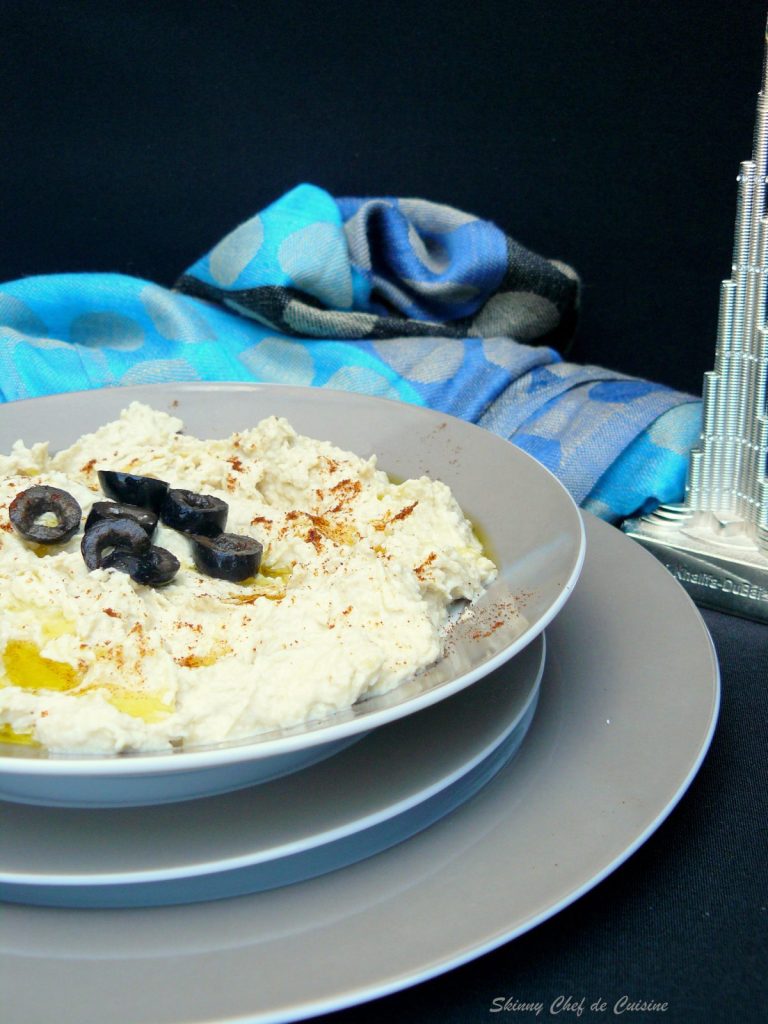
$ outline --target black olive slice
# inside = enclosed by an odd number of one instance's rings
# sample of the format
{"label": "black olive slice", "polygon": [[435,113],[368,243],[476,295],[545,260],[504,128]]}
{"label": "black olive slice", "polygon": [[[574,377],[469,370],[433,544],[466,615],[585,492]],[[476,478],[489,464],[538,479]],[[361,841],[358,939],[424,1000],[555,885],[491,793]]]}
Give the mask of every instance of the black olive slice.
{"label": "black olive slice", "polygon": [[145,531],[136,520],[127,517],[122,519],[106,520],[96,524],[84,533],[81,545],[81,553],[88,569],[93,570],[102,567],[104,557],[112,548],[140,555],[150,547],[150,539]]}
{"label": "black olive slice", "polygon": [[178,559],[166,549],[156,546],[150,546],[147,551],[139,554],[119,549],[115,549],[104,557],[101,568],[111,568],[128,574],[137,583],[153,587],[166,586],[175,576],[181,567]]}
{"label": "black olive slice", "polygon": [[227,503],[213,496],[196,493],[188,490],[171,488],[168,492],[160,512],[161,521],[166,525],[180,532],[211,537],[220,534],[225,528],[228,512]]}
{"label": "black olive slice", "polygon": [[168,491],[169,486],[167,482],[153,478],[134,475],[117,471],[99,470],[98,476],[102,489],[107,496],[117,501],[150,509],[158,513]]}
{"label": "black olive slice", "polygon": [[[27,540],[43,544],[61,544],[69,540],[78,530],[82,514],[80,506],[74,497],[64,490],[46,485],[36,485],[21,492],[14,498],[9,507],[9,518],[16,531]],[[44,524],[38,521],[47,514],[53,514],[56,520],[56,524]]]}
{"label": "black olive slice", "polygon": [[262,544],[254,538],[240,535],[222,533],[213,538],[198,536],[192,537],[192,552],[194,563],[199,570],[209,576],[233,582],[239,582],[257,574],[260,565],[263,548]]}
{"label": "black olive slice", "polygon": [[158,519],[158,514],[147,508],[113,501],[104,501],[94,503],[84,525],[84,530],[88,532],[97,522],[112,521],[118,518],[129,518],[133,519],[140,524],[150,538],[154,532]]}

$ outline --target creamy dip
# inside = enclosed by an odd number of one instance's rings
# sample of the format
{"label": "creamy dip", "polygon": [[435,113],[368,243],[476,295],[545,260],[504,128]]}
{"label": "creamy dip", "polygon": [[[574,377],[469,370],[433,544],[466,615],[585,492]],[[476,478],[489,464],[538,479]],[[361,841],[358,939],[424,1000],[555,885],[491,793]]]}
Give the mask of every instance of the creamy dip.
{"label": "creamy dip", "polygon": [[[54,455],[45,441],[28,447],[20,440],[0,463],[0,740],[36,742],[55,752],[148,751],[231,740],[326,717],[364,697],[388,691],[441,657],[451,603],[476,599],[497,573],[446,484],[424,477],[395,484],[370,460],[296,433],[285,419],[273,417],[223,440],[199,440],[184,433],[181,419],[134,402],[115,420]],[[135,583],[127,574],[111,569],[87,570],[80,551],[82,528],[66,545],[43,547],[23,540],[10,525],[7,508],[18,493],[37,483],[68,490],[82,506],[84,522],[93,503],[104,499],[97,476],[100,468],[165,479],[172,486],[219,497],[230,505],[226,531],[256,537],[265,547],[259,575],[238,584],[208,577],[194,568],[188,538],[160,524],[152,542],[175,553],[182,566],[170,585],[156,589]]]}

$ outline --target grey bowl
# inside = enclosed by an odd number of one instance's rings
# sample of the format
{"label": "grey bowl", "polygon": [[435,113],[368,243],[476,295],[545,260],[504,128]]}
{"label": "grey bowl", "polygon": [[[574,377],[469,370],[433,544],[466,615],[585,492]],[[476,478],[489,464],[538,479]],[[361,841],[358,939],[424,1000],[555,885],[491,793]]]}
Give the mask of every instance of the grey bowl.
{"label": "grey bowl", "polygon": [[18,437],[28,444],[49,438],[57,449],[115,417],[131,401],[138,400],[180,416],[191,433],[201,437],[222,437],[272,414],[285,416],[299,432],[326,440],[364,457],[377,454],[379,467],[398,478],[426,475],[445,481],[475,526],[500,570],[498,579],[475,605],[473,619],[456,623],[445,659],[384,696],[368,699],[325,720],[232,743],[168,753],[107,756],[50,755],[30,747],[0,745],[0,799],[61,806],[128,806],[185,800],[232,790],[272,779],[326,758],[372,730],[451,696],[507,661],[537,637],[562,608],[576,584],[584,560],[584,528],[576,505],[557,479],[532,458],[498,436],[445,414],[393,401],[338,391],[270,385],[203,383],[129,387],[59,395],[0,406],[0,451],[7,451]]}

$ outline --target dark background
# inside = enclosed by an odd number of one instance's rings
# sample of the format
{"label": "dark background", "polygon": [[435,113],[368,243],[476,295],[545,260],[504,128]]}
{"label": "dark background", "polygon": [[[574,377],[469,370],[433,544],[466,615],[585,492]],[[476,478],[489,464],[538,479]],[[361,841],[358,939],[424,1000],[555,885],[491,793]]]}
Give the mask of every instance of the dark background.
{"label": "dark background", "polygon": [[583,314],[570,356],[699,392],[702,373],[713,364],[719,280],[729,275],[738,164],[750,155],[756,93],[759,89],[766,3],[705,0],[485,0],[409,3],[212,0],[205,2],[4,2],[0,3],[3,52],[0,281],[38,273],[90,270],[119,271],[167,284],[228,231],[301,180],[313,181],[335,194],[389,194],[425,197],[488,217],[535,251],[572,263],[583,277]]}

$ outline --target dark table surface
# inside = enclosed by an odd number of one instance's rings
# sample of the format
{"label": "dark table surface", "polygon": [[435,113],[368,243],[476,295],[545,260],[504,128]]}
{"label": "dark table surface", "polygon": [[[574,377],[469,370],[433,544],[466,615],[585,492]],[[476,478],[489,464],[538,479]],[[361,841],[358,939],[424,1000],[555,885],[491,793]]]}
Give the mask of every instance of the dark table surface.
{"label": "dark table surface", "polygon": [[[398,1022],[405,1024],[470,1024],[485,1021],[577,1020],[595,1022],[616,1019],[684,1024],[755,1024],[768,1020],[768,896],[766,874],[768,808],[765,747],[768,734],[768,626],[705,609],[701,611],[714,640],[721,669],[722,697],[719,721],[709,753],[686,795],[657,832],[619,869],[574,904],[534,930],[471,963],[421,985],[362,1006],[317,1018],[323,1024]],[[490,1013],[494,1000],[501,996],[522,1003],[544,1004],[541,1013],[519,1010]],[[626,995],[633,1002],[667,1004],[667,1010],[614,1010],[614,1005]],[[603,1012],[589,1008],[601,998],[608,1006]],[[574,1010],[564,1008],[569,996]]]}

